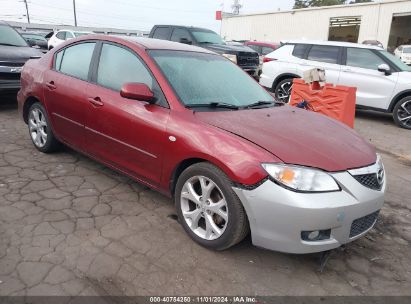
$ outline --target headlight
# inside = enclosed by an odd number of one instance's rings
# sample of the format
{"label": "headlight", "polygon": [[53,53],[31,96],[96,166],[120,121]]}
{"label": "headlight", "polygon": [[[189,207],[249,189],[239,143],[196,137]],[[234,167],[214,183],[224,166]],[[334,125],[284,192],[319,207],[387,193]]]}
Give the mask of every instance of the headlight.
{"label": "headlight", "polygon": [[281,185],[296,191],[307,192],[326,192],[339,191],[340,188],[332,176],[320,170],[303,167],[281,164],[262,164],[263,167],[272,178]]}
{"label": "headlight", "polygon": [[237,63],[237,56],[233,54],[225,54],[221,55],[223,56],[235,63]]}

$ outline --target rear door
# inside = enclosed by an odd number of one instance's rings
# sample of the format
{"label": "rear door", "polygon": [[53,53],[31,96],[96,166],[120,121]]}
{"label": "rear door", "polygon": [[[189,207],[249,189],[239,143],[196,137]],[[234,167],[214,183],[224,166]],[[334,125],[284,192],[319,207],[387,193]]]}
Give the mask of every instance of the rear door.
{"label": "rear door", "polygon": [[85,110],[88,105],[86,97],[89,75],[89,70],[96,42],[84,42],[71,45],[57,52],[54,57],[53,68],[45,73],[44,78],[44,82],[45,86],[44,91],[46,104],[54,130],[59,138],[71,145],[80,149],[84,149],[84,134]]}
{"label": "rear door", "polygon": [[159,26],[155,28],[153,33],[152,38],[164,40],[170,40],[171,31],[172,29],[171,27],[163,26]]}
{"label": "rear door", "polygon": [[391,64],[378,55],[373,50],[362,48],[346,48],[346,63],[342,68],[340,79],[338,83],[342,85],[357,87],[357,99],[356,104],[381,109],[387,109],[393,94],[394,89],[396,85],[398,77],[398,73],[394,71],[391,75],[385,75],[385,73],[378,71],[378,66],[382,64],[390,65]]}
{"label": "rear door", "polygon": [[[105,162],[113,165],[123,171],[139,179],[143,179],[154,185],[160,183],[164,143],[167,139],[166,133],[166,127],[169,115],[169,108],[161,89],[142,59],[130,49],[120,45],[106,42],[101,44],[98,64],[94,67],[93,82],[88,85],[87,92],[89,103],[86,108],[86,142],[88,152]],[[157,99],[156,105],[142,101],[123,98],[120,94],[121,87],[128,82],[146,83],[154,93]]]}
{"label": "rear door", "polygon": [[321,68],[325,70],[326,82],[328,83],[337,84],[340,76],[341,66],[340,64],[342,56],[342,48],[337,46],[325,45],[312,45],[307,54],[306,59],[303,59],[300,64],[302,73],[306,70],[314,68]]}

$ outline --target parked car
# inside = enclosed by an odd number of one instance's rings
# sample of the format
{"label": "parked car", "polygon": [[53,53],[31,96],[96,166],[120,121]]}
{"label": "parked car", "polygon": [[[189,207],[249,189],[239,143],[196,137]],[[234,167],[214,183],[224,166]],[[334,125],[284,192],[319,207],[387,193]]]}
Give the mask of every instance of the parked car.
{"label": "parked car", "polygon": [[149,35],[150,38],[153,38],[178,42],[191,45],[199,46],[217,53],[224,56],[240,66],[244,70],[252,76],[256,76],[259,68],[259,58],[257,53],[251,49],[244,49],[244,45],[238,46],[226,44],[218,34],[210,30],[196,27],[192,27],[171,25],[155,25],[152,29]]}
{"label": "parked car", "polygon": [[356,87],[357,91],[356,103],[358,107],[392,113],[396,124],[401,127],[411,129],[411,68],[400,61],[397,57],[378,47],[342,42],[291,41],[265,57],[267,62],[263,64],[263,72],[260,79],[260,84],[272,90],[278,100],[288,102],[292,86],[293,78],[298,78],[303,76],[304,71],[313,68],[321,68],[325,70],[327,82],[335,84]]}
{"label": "parked car", "polygon": [[383,49],[384,47],[382,43],[377,40],[364,40],[362,44],[375,46],[379,47]]}
{"label": "parked car", "polygon": [[408,65],[411,65],[411,45],[401,45],[403,46],[399,46],[394,52],[395,56],[397,56],[403,62]]}
{"label": "parked car", "polygon": [[21,35],[27,42],[28,44],[32,46],[36,46],[40,48],[40,50],[44,53],[46,53],[48,49],[48,41],[42,34],[33,32],[22,32]]}
{"label": "parked car", "polygon": [[67,40],[86,35],[93,34],[92,32],[79,31],[67,30],[59,30],[52,35],[48,41],[48,48],[49,50],[53,48],[66,41]]}
{"label": "parked car", "polygon": [[260,67],[258,71],[258,76],[260,76],[262,71],[261,67],[264,61],[265,56],[270,53],[277,49],[280,45],[280,44],[267,43],[254,41],[247,41],[249,42],[245,42],[245,45],[251,48],[256,51],[259,55],[260,63]]}
{"label": "parked car", "polygon": [[6,90],[15,90],[20,88],[20,74],[23,66],[27,60],[34,57],[38,57],[44,55],[40,51],[29,46],[20,34],[5,22],[0,21],[0,93]]}
{"label": "parked car", "polygon": [[52,50],[39,60],[31,60],[25,65],[22,75],[22,88],[18,94],[19,110],[28,127],[29,133],[35,147],[41,152],[50,153],[62,142],[150,187],[174,198],[177,214],[184,229],[193,240],[206,247],[218,250],[229,248],[243,239],[251,231],[253,243],[258,246],[279,251],[299,253],[317,252],[334,248],[361,237],[372,228],[383,205],[386,184],[382,162],[371,145],[351,129],[320,114],[290,107],[278,102],[263,88],[229,60],[203,48],[154,39],[95,35],[72,40]]}

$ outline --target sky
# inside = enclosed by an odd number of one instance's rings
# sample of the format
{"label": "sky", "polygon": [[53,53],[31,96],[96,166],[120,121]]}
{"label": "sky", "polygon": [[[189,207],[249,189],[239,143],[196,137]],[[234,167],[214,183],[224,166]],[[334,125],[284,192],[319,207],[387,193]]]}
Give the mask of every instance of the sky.
{"label": "sky", "polygon": [[[221,23],[215,20],[215,10],[222,10],[230,12],[234,0],[76,0],[78,26],[108,27],[141,30],[150,30],[154,24],[169,24],[190,25],[203,27],[218,31]],[[73,11],[73,0],[28,0],[29,14],[32,23],[74,24]],[[286,10],[292,7],[294,0],[239,0],[243,6],[239,13],[248,13],[265,11]],[[20,0],[0,0],[0,20],[6,20],[26,22],[24,1]]]}

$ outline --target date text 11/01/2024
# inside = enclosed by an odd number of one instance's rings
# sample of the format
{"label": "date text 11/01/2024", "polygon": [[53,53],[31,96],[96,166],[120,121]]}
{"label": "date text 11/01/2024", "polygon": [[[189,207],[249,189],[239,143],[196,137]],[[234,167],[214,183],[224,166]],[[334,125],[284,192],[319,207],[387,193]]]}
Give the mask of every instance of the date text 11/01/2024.
{"label": "date text 11/01/2024", "polygon": [[200,296],[190,297],[185,296],[181,297],[175,296],[166,296],[164,297],[150,297],[150,303],[257,303],[257,299],[255,297],[241,296],[235,296],[231,297],[223,296]]}

